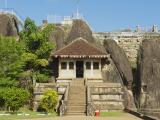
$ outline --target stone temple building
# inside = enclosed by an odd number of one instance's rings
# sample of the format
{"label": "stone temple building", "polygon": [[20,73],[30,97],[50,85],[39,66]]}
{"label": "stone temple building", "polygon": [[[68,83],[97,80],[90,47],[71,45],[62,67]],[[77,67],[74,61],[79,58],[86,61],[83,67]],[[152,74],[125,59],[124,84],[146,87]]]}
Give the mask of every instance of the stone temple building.
{"label": "stone temple building", "polygon": [[53,54],[50,56],[52,56],[59,59],[59,68],[58,72],[59,74],[58,78],[56,78],[58,82],[65,82],[65,81],[67,77],[67,82],[71,82],[69,81],[69,77],[71,81],[72,79],[73,78],[93,78],[99,80],[99,79],[101,80],[102,79],[101,70],[101,59],[103,58],[107,59],[109,58],[109,54],[103,52],[94,47],[85,40],[86,39],[80,38],[75,39],[73,42],[61,49],[57,51]]}
{"label": "stone temple building", "polygon": [[94,109],[99,109],[102,111],[123,111],[124,108],[122,95],[123,93],[121,89],[123,85],[120,83],[104,83],[103,73],[106,68],[110,66],[108,62],[105,66],[103,61],[109,61],[111,55],[102,51],[92,45],[86,40],[80,37],[71,42],[71,43],[62,48],[50,55],[53,59],[52,63],[53,62],[57,61],[58,64],[54,64],[54,68],[58,68],[58,76],[55,83],[36,83],[34,90],[35,99],[34,100],[34,111],[40,109],[39,101],[42,96],[44,91],[51,88],[55,90],[58,94],[59,103],[56,110],[60,112],[60,116],[65,115],[83,115],[94,116]]}

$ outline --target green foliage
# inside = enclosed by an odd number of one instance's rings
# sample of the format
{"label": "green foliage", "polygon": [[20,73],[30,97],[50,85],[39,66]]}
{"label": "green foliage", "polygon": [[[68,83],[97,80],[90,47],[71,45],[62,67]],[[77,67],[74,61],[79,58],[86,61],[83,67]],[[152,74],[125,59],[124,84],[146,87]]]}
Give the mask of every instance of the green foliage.
{"label": "green foliage", "polygon": [[53,91],[55,90],[49,89],[48,90],[44,92],[44,96],[40,99],[40,104],[42,108],[46,109],[47,113],[49,112],[53,112],[56,107],[56,106],[58,102],[58,94],[55,93],[57,92]]}
{"label": "green foliage", "polygon": [[67,30],[67,27],[64,27],[64,30]]}
{"label": "green foliage", "polygon": [[17,112],[21,106],[22,106],[29,100],[30,94],[28,91],[21,88],[17,89],[10,88],[8,89],[6,90],[8,91],[5,91],[3,98],[5,100],[5,104],[8,108],[8,106],[12,107],[10,108],[13,109],[13,114],[16,110],[16,114]]}
{"label": "green foliage", "polygon": [[55,32],[55,26],[52,24],[50,24],[46,26],[41,33],[45,39],[47,42],[48,40],[48,39],[51,33],[54,32]]}
{"label": "green foliage", "polygon": [[122,32],[123,28],[118,28],[120,29],[116,29],[115,32]]}
{"label": "green foliage", "polygon": [[26,52],[26,53],[21,56],[26,60],[28,68],[31,69],[35,70],[33,71],[38,71],[38,72],[35,73],[37,77],[37,81],[47,82],[49,79],[49,78],[48,74],[41,72],[40,73],[39,70],[40,68],[45,67],[49,64],[48,60],[49,60],[51,52],[51,50],[56,48],[56,46],[53,42],[49,42],[49,39],[48,41],[51,32],[55,32],[55,26],[52,24],[47,25],[43,30],[41,33],[36,25],[35,26],[34,20],[32,20],[29,18],[27,18],[25,22],[25,26],[26,31],[21,31],[20,34],[21,39],[25,42],[26,46],[25,48]]}
{"label": "green foliage", "polygon": [[131,65],[132,68],[137,68],[137,61],[129,61]]}
{"label": "green foliage", "polygon": [[25,59],[22,58],[23,53],[24,55],[25,49],[24,51],[25,45],[23,42],[15,42],[16,37],[2,37],[2,35],[0,35],[0,82],[0,87],[17,87],[19,85],[19,81],[17,81],[17,78],[21,76],[24,68],[25,66]]}

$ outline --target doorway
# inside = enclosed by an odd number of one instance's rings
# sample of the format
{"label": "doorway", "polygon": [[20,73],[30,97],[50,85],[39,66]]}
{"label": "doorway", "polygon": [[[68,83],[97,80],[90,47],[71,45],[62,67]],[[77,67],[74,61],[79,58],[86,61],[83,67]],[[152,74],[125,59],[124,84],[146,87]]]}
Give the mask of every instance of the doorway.
{"label": "doorway", "polygon": [[76,78],[83,78],[83,61],[76,61]]}

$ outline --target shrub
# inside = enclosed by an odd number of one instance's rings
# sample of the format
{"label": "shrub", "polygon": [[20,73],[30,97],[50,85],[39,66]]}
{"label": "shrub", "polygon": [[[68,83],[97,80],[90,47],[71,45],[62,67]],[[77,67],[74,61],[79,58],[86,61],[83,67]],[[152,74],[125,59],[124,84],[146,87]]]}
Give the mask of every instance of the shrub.
{"label": "shrub", "polygon": [[17,112],[21,106],[22,106],[29,100],[30,94],[28,91],[21,88],[18,89],[16,88],[17,89],[9,88],[8,89],[4,94],[3,98],[5,101],[5,103],[8,108],[9,105],[12,110],[13,108],[13,112],[14,114],[16,110],[16,114]]}
{"label": "shrub", "polygon": [[67,27],[64,27],[64,30],[67,30]]}
{"label": "shrub", "polygon": [[44,92],[44,96],[40,99],[40,104],[42,108],[46,109],[48,115],[49,112],[53,112],[56,107],[56,106],[58,102],[58,94],[55,93],[57,92],[53,91],[55,90],[49,89]]}
{"label": "shrub", "polygon": [[132,68],[137,68],[137,61],[129,61],[131,65]]}

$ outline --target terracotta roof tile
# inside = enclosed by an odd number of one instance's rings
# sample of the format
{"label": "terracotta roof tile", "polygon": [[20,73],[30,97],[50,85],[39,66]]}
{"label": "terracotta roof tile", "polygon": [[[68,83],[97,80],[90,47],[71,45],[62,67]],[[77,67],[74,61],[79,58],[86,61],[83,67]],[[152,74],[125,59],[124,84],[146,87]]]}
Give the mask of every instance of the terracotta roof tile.
{"label": "terracotta roof tile", "polygon": [[90,44],[85,40],[83,38],[79,38],[75,40],[74,41],[63,48],[59,50],[52,54],[51,55],[51,56],[54,55],[52,56],[57,55],[108,55],[108,54],[103,52],[100,50],[96,48]]}

